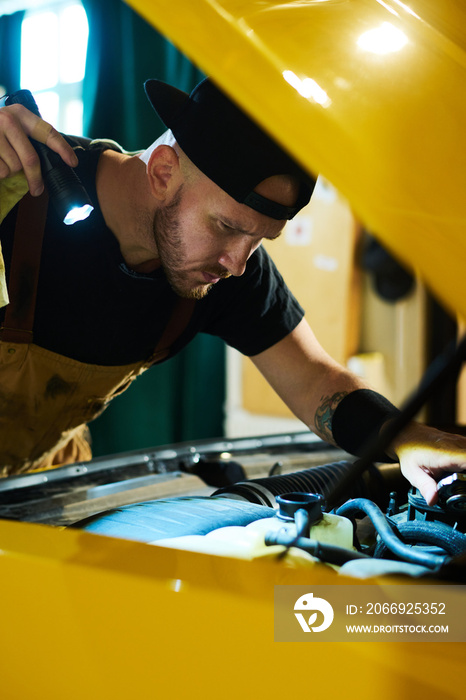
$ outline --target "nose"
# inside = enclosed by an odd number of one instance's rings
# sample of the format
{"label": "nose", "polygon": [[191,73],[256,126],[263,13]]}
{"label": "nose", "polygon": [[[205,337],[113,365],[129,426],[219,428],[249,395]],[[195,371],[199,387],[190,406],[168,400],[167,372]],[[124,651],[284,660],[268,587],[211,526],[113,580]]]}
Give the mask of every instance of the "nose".
{"label": "nose", "polygon": [[260,244],[260,242],[251,241],[249,238],[241,242],[237,242],[228,249],[228,251],[223,252],[218,259],[219,264],[229,272],[232,276],[241,276],[245,270],[247,261]]}

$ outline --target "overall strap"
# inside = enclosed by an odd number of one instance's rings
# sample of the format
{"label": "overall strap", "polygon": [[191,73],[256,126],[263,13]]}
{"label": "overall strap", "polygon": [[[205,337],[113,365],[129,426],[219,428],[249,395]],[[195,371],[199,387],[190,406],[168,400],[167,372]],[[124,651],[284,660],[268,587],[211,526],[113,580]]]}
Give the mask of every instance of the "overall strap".
{"label": "overall strap", "polygon": [[43,237],[48,205],[48,195],[45,190],[41,197],[32,197],[29,192],[22,198],[18,206],[8,287],[11,301],[6,308],[4,321],[0,330],[0,339],[5,342],[22,343],[31,343],[33,339],[33,326]]}
{"label": "overall strap", "polygon": [[[42,244],[48,205],[48,196],[46,191],[39,197],[32,197],[28,192],[19,203],[15,230],[8,289],[11,301],[7,307],[3,324],[0,330],[0,340],[6,342],[29,343],[33,341],[33,327]],[[179,298],[175,304],[171,317],[156,347],[147,362],[147,366],[160,362],[168,356],[172,344],[182,333],[188,325],[195,307],[195,300]]]}
{"label": "overall strap", "polygon": [[175,340],[179,338],[182,333],[186,328],[193,314],[195,303],[194,299],[179,298],[176,302],[170,319],[158,343],[146,364],[148,366],[162,361],[168,356],[171,346]]}

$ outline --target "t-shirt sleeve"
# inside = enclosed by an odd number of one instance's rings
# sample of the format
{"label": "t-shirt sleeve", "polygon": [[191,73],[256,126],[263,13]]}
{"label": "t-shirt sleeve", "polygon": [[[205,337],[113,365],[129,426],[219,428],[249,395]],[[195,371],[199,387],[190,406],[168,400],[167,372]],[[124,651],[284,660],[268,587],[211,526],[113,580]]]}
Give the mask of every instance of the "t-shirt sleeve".
{"label": "t-shirt sleeve", "polygon": [[232,277],[220,282],[223,286],[217,307],[218,311],[211,319],[204,332],[221,337],[226,343],[246,355],[253,356],[267,349],[285,337],[297,326],[304,316],[304,311],[287,286],[267,251],[261,245],[248,261],[245,273],[240,277]]}

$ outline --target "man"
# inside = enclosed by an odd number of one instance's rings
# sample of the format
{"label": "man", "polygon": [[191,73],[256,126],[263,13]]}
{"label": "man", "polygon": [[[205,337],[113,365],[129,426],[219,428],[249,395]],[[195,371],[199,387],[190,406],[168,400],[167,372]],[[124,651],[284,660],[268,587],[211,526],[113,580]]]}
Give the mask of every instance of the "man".
{"label": "man", "polygon": [[[10,292],[14,291],[21,252],[33,243],[13,245],[20,233],[21,209],[31,209],[32,203],[16,205],[13,186],[23,169],[31,195],[39,196],[43,189],[38,159],[28,136],[46,144],[78,171],[94,202],[95,212],[71,234],[48,207],[35,307],[30,305],[30,327],[18,332],[8,320],[8,308],[16,303],[14,298],[2,313],[0,384],[0,463],[5,474],[92,457],[85,440],[85,425],[146,368],[180,350],[198,331],[217,335],[250,357],[295,415],[326,441],[333,442],[355,454],[396,414],[396,408],[325,354],[304,318],[302,311],[260,243],[278,237],[289,219],[309,201],[314,182],[208,80],[201,83],[189,96],[156,80],[146,82],[147,98],[170,130],[139,157],[124,153],[113,144],[64,139],[49,125],[17,104],[0,110],[0,176],[8,211],[0,230]],[[444,471],[466,469],[466,440],[413,422],[391,443],[391,455],[399,460],[403,473],[431,504],[436,501],[436,480]]]}

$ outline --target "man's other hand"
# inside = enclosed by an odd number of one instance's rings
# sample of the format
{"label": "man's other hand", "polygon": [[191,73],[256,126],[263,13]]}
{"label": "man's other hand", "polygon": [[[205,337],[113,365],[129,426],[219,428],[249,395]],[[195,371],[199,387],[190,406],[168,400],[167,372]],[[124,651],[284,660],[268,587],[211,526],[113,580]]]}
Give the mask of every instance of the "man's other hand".
{"label": "man's other hand", "polygon": [[0,108],[0,180],[23,170],[25,174],[31,194],[36,197],[43,192],[44,186],[42,178],[39,157],[28,137],[32,138],[46,145],[61,156],[65,163],[74,168],[78,162],[76,155],[71,147],[59,133],[47,122],[38,117],[23,106],[18,104]]}

